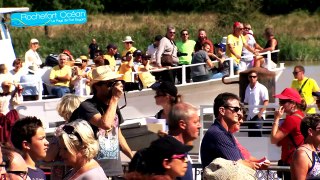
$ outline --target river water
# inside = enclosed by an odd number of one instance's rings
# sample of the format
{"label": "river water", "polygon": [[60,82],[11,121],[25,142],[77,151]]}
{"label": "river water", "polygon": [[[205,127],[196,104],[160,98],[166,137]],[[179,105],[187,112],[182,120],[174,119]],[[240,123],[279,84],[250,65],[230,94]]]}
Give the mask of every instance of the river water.
{"label": "river water", "polygon": [[299,65],[300,65],[304,66],[305,70],[305,76],[308,77],[315,79],[319,86],[320,84],[320,62],[316,61],[317,62],[305,62],[291,61],[289,62],[285,62],[285,69],[283,72],[283,73],[278,80],[277,84],[276,82],[277,89],[276,87],[277,91],[276,93],[281,93],[281,92],[284,88],[292,86],[291,85],[291,83],[294,77],[292,73],[293,71],[294,66]]}

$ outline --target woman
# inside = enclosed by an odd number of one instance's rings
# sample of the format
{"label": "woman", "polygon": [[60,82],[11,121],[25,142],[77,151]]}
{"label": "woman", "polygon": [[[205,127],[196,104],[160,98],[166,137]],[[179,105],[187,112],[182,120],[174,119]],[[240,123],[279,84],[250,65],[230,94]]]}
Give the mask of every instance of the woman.
{"label": "woman", "polygon": [[103,180],[107,179],[107,178],[103,170],[100,166],[97,161],[93,159],[97,155],[99,148],[98,142],[95,138],[94,133],[91,127],[87,121],[78,119],[77,120],[65,125],[59,133],[60,155],[67,165],[71,166],[72,168],[64,177],[65,180]]}
{"label": "woman", "polygon": [[21,76],[25,74],[24,70],[22,68],[22,63],[21,59],[17,58],[18,59],[14,60],[12,66],[13,64],[14,69],[10,70],[9,72],[12,74],[14,83],[20,83],[20,80]]}
{"label": "woman", "polygon": [[152,88],[156,91],[156,95],[154,96],[156,104],[163,107],[162,108],[155,116],[157,119],[168,119],[168,115],[171,108],[174,104],[178,104],[177,103],[182,101],[182,96],[178,94],[178,91],[176,87],[173,83],[166,81],[162,82],[161,81],[160,86]]}
{"label": "woman", "polygon": [[[56,109],[57,109],[58,114],[66,121],[67,124],[74,110],[80,106],[81,100],[79,96],[72,94],[68,94],[64,96],[63,96],[58,104]],[[55,135],[50,141],[49,148],[48,148],[46,156],[44,160],[48,162],[57,161],[61,160],[61,158],[59,155],[59,151],[60,147],[59,146],[58,139]],[[60,166],[56,165],[58,166],[52,166],[51,170],[53,175],[54,175],[54,179],[58,180],[63,179],[63,175],[65,171],[65,167],[64,166]],[[57,128],[57,132],[61,131],[61,130],[64,125],[64,124]]]}
{"label": "woman", "polygon": [[304,144],[299,147],[293,155],[293,159],[291,165],[291,179],[297,180],[314,179],[320,179],[320,158],[317,151],[317,147],[319,147],[320,143],[320,114],[312,114],[305,117],[302,121],[300,127],[301,132],[305,139]]}
{"label": "woman", "polygon": [[[272,144],[276,144],[281,147],[281,159],[278,165],[290,165],[292,161],[292,157],[294,152],[296,148],[303,144],[304,138],[300,130],[300,125],[301,121],[304,116],[304,111],[306,107],[305,101],[301,98],[297,90],[290,88],[286,88],[279,94],[274,96],[279,99],[279,105],[280,105],[279,109],[275,111],[274,116],[274,121],[272,127],[270,138]],[[286,117],[279,127],[280,119],[284,113],[286,113]],[[285,177],[290,178],[290,174],[285,173]]]}
{"label": "woman", "polygon": [[31,39],[29,45],[30,49],[25,53],[25,67],[34,66],[32,65],[37,65],[39,67],[42,63],[42,61],[37,51],[37,50],[40,46],[39,45],[39,41],[36,39]]}
{"label": "woman", "polygon": [[[247,23],[244,23],[244,28],[243,35],[246,40],[248,45],[253,49],[257,50],[261,50],[263,49],[256,41],[253,35],[253,31],[251,29],[251,25]],[[244,47],[243,46],[242,52],[242,56],[248,56],[246,57],[241,59],[240,64],[241,62],[241,67],[244,71],[245,70],[249,68],[252,68],[254,65],[254,61],[253,63],[254,57],[253,53],[248,50]],[[261,56],[260,58],[262,58]]]}
{"label": "woman", "polygon": [[[135,169],[134,166],[129,165],[129,171],[130,173],[126,175],[127,178],[130,174],[132,175],[140,173],[144,175],[168,175],[169,179],[174,180],[178,177],[183,177],[187,170],[187,166],[188,160],[186,154],[194,147],[183,144],[175,138],[171,136],[166,136],[158,139],[152,142],[148,148],[143,149],[143,153],[138,152],[132,160],[133,165],[138,165],[145,168],[141,169],[142,168]],[[163,179],[167,179],[164,176]],[[151,177],[148,179],[152,179]]]}
{"label": "woman", "polygon": [[[273,30],[272,28],[266,28],[264,34],[264,36],[267,41],[266,45],[265,45],[264,49],[260,50],[259,53],[263,53],[264,52],[277,50],[279,49],[278,45],[278,41],[276,39],[274,35]],[[261,67],[259,66],[266,67],[267,67],[267,64],[269,63],[271,67],[276,65],[278,62],[278,53],[272,53],[271,56],[271,62],[268,62],[266,60],[267,56],[266,55],[262,56],[265,58],[257,58],[255,62],[255,67]]]}

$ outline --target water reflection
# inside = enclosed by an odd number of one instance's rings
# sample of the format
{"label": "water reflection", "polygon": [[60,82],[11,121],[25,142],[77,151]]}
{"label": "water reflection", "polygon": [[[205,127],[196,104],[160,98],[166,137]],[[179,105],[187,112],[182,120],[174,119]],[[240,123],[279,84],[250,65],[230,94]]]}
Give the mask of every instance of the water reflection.
{"label": "water reflection", "polygon": [[294,78],[292,73],[293,71],[294,66],[299,65],[300,65],[304,66],[305,70],[305,76],[308,77],[315,79],[319,86],[320,84],[320,62],[318,61],[311,62],[297,61],[288,61],[286,62],[285,63],[285,68],[286,68],[283,73],[280,77],[276,85],[276,93],[281,93],[282,90],[287,87],[290,87],[293,79]]}

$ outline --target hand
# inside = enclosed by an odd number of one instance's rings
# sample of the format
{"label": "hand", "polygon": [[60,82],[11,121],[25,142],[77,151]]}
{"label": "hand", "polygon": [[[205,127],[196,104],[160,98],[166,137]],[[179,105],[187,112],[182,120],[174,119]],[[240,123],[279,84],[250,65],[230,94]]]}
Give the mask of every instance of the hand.
{"label": "hand", "polygon": [[112,92],[112,96],[114,96],[118,98],[120,98],[122,96],[123,92],[124,85],[123,85],[121,81],[117,81],[113,87],[111,87],[112,89],[111,88]]}
{"label": "hand", "polygon": [[269,160],[268,159],[264,161],[261,165],[259,169],[262,170],[267,170],[270,165],[271,164]]}
{"label": "hand", "polygon": [[280,119],[284,113],[284,107],[282,106],[280,106],[279,109],[274,112],[274,118],[276,119]]}

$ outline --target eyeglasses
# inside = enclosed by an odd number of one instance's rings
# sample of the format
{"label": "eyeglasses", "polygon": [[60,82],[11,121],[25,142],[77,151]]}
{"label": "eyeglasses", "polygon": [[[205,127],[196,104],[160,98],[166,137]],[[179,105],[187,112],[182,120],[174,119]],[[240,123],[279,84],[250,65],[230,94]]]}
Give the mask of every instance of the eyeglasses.
{"label": "eyeglasses", "polygon": [[171,159],[175,159],[186,160],[184,159],[188,156],[185,154],[176,154],[172,156]]}
{"label": "eyeglasses", "polygon": [[175,32],[168,32],[171,34],[175,34]]}
{"label": "eyeglasses", "polygon": [[224,106],[224,107],[233,111],[237,113],[237,112],[242,111],[242,108],[240,107],[226,106]]}
{"label": "eyeglasses", "polygon": [[63,125],[63,129],[62,127],[63,131],[64,131],[69,135],[73,135],[77,137],[80,143],[82,143],[82,141],[81,137],[78,132],[76,132],[74,127],[69,125],[65,125],[64,127]]}
{"label": "eyeglasses", "polygon": [[257,78],[257,76],[249,76],[249,78]]}
{"label": "eyeglasses", "polygon": [[288,103],[289,102],[293,102],[290,100],[283,100],[279,99],[279,104],[283,105],[284,104]]}
{"label": "eyeglasses", "polygon": [[302,71],[295,71],[291,73],[293,73],[293,75],[296,75],[300,72]]}
{"label": "eyeglasses", "polygon": [[27,179],[28,172],[26,171],[5,171],[8,173],[14,174],[20,176],[21,178],[25,180],[26,179]]}

